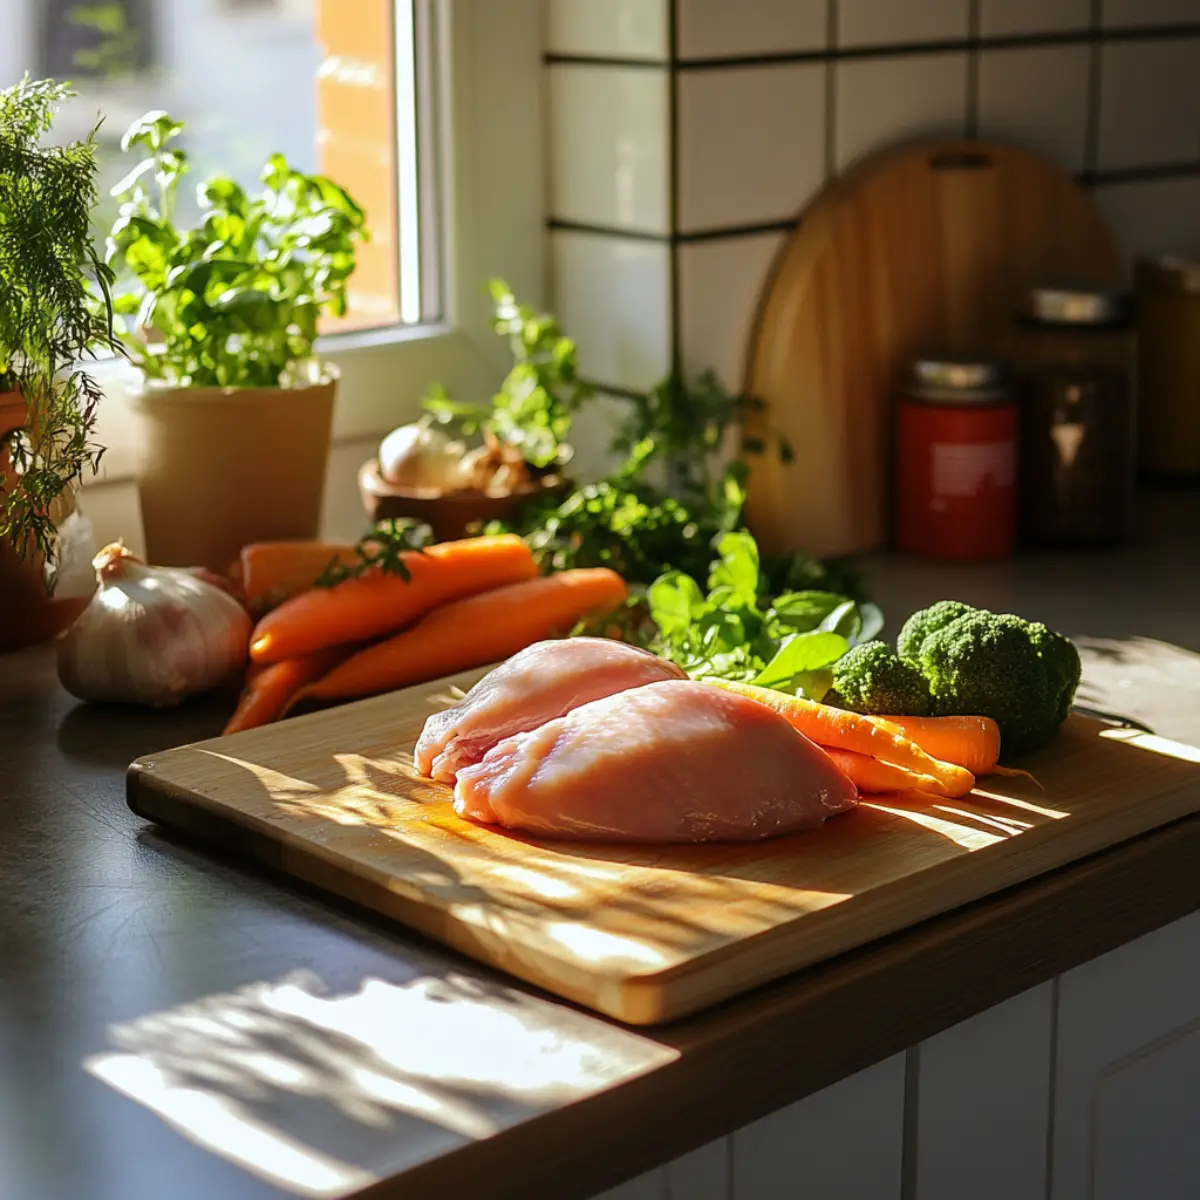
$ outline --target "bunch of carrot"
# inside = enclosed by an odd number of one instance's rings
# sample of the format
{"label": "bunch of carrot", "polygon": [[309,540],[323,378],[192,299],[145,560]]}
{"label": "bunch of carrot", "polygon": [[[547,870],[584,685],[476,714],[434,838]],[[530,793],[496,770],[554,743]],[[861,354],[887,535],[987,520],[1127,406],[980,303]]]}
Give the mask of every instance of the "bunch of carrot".
{"label": "bunch of carrot", "polygon": [[1000,749],[1000,733],[995,721],[983,716],[927,717],[869,717],[750,684],[711,680],[717,686],[744,695],[773,709],[823,749],[862,793],[918,792],[941,797],[963,796],[975,786],[975,776],[1009,772],[997,765]]}
{"label": "bunch of carrot", "polygon": [[[571,570],[540,578],[529,546],[512,534],[440,543],[402,556],[408,576],[374,569],[326,588],[311,585],[330,560],[330,545],[314,543],[295,554],[266,552],[243,556],[241,583],[249,604],[268,609],[260,618],[250,640],[251,665],[239,706],[224,731],[229,734],[277,720],[302,702],[332,703],[388,691],[503,659],[539,640],[568,632],[580,619],[613,611],[626,599],[626,584],[613,572],[603,568]],[[310,586],[296,585],[307,574]]]}

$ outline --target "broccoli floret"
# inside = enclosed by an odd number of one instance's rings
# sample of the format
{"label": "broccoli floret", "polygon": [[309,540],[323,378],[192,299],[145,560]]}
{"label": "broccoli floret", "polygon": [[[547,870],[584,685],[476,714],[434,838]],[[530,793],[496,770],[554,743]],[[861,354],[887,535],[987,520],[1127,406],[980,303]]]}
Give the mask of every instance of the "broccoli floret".
{"label": "broccoli floret", "polygon": [[919,672],[904,662],[883,642],[873,641],[852,648],[833,666],[834,701],[844,708],[854,712],[865,714],[925,716],[929,714],[931,701],[929,687]]}
{"label": "broccoli floret", "polygon": [[[1069,640],[1039,624],[1013,615],[970,609],[907,643],[911,652],[914,644],[918,646],[914,663],[928,682],[933,697],[932,712],[936,715],[975,714],[992,717],[1000,727],[1003,753],[1007,756],[1028,752],[1047,743],[1069,712],[1079,680],[1079,657]],[[929,630],[918,622],[913,628]]]}
{"label": "broccoli floret", "polygon": [[960,617],[977,610],[962,602],[951,600],[943,600],[912,614],[900,630],[897,640],[897,651],[900,658],[911,665],[919,666],[921,648],[928,637]]}

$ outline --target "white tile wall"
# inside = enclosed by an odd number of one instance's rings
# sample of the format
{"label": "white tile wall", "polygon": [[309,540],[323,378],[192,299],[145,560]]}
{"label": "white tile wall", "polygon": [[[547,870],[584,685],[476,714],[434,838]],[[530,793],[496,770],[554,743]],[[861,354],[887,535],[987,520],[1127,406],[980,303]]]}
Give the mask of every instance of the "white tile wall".
{"label": "white tile wall", "polygon": [[1144,26],[1173,23],[1195,23],[1200,21],[1200,10],[1195,0],[1102,0],[1102,23],[1107,27]]}
{"label": "white tile wall", "polygon": [[[723,0],[677,0],[679,54],[682,59],[725,57],[822,49],[827,41],[827,0],[737,0],[736,4]],[[596,0],[585,1],[596,5]]]}
{"label": "white tile wall", "polygon": [[968,33],[968,0],[838,0],[838,42],[842,46],[963,39]]}
{"label": "white tile wall", "polygon": [[1091,18],[1091,0],[982,0],[980,14],[980,32],[985,37],[1079,30],[1088,28]]}
{"label": "white tile wall", "polygon": [[665,233],[669,227],[668,188],[668,103],[669,75],[666,69],[552,66],[548,70],[548,128],[550,171],[550,211],[557,218],[607,226]]}
{"label": "white tile wall", "polygon": [[1077,171],[1083,168],[1087,121],[1090,49],[1085,46],[1057,46],[983,51],[979,59],[979,130],[982,137],[1016,144],[1047,155],[1069,171]]}
{"label": "white tile wall", "polygon": [[1103,46],[1101,53],[1101,97],[1098,166],[1103,169],[1135,167],[1141,165],[1193,160],[1200,156],[1200,38],[1173,40],[1115,43]]}
{"label": "white tile wall", "polygon": [[793,216],[823,181],[825,112],[824,65],[790,64],[767,67],[688,72],[679,77],[679,205],[681,230],[687,231],[738,224],[750,224]]}
{"label": "white tile wall", "polygon": [[1182,178],[1107,185],[1095,189],[1095,198],[1121,248],[1129,259],[1142,254],[1174,253],[1200,254],[1200,175]]}
{"label": "white tile wall", "polygon": [[555,310],[564,328],[573,331],[579,343],[579,367],[586,377],[629,388],[647,389],[668,372],[671,360],[669,252],[665,243],[615,238],[560,230],[551,233],[551,265]]}
{"label": "white tile wall", "polygon": [[755,308],[771,267],[789,235],[780,233],[738,237],[684,244],[679,248],[681,349],[685,372],[692,377],[712,368],[731,392],[742,388]]}
{"label": "white tile wall", "polygon": [[959,52],[842,62],[836,66],[836,163],[839,171],[871,151],[893,141],[934,134],[963,135],[965,128],[967,89],[967,56]]}
{"label": "white tile wall", "polygon": [[664,60],[668,57],[667,18],[667,0],[545,0],[546,48],[552,52],[565,54]]}

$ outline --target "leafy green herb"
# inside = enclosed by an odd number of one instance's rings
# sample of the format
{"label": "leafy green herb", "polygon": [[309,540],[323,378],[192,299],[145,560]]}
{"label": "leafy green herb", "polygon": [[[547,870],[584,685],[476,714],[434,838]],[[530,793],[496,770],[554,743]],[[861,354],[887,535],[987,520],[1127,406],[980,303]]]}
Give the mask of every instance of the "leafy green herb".
{"label": "leafy green herb", "polygon": [[55,526],[50,513],[51,504],[100,461],[102,450],[92,442],[100,388],[79,363],[101,348],[113,348],[110,270],[95,255],[89,221],[96,201],[96,128],[82,140],[59,146],[42,144],[59,106],[74,93],[51,80],[33,82],[26,76],[22,82],[0,92],[0,392],[16,391],[24,398],[28,415],[23,429],[0,439],[0,447],[7,446],[18,482],[0,493],[0,539],[10,542],[21,557],[39,554],[49,563],[54,554]]}
{"label": "leafy green herb", "polygon": [[347,192],[326,177],[298,172],[279,154],[271,155],[261,173],[264,191],[252,197],[230,176],[215,174],[197,186],[202,218],[197,228],[182,230],[175,225],[176,194],[189,168],[187,153],[175,144],[183,131],[182,123],[160,111],[147,113],[130,127],[122,141],[123,150],[142,150],[147,155],[112,189],[122,206],[108,238],[107,259],[135,284],[115,298],[117,311],[132,323],[120,333],[133,361],[151,378],[186,386],[272,387],[311,376],[319,318],[325,311],[341,317],[347,310],[346,284],[354,269],[357,244],[367,238],[363,211]]}
{"label": "leafy green herb", "polygon": [[693,678],[714,677],[747,682],[820,700],[832,686],[832,667],[861,637],[869,618],[855,601],[840,595],[818,591],[787,593],[769,602],[756,544],[749,532],[724,533],[717,541],[717,556],[709,570],[706,595],[692,577],[680,571],[665,572],[648,587],[644,600],[655,629],[645,643],[682,667]]}
{"label": "leafy green herb", "polygon": [[319,587],[331,587],[347,579],[356,578],[375,570],[400,576],[407,582],[411,582],[411,572],[404,558],[405,554],[414,551],[421,552],[432,540],[432,531],[428,524],[409,518],[385,519],[354,544],[359,560],[351,564],[344,564],[334,557],[314,584]]}
{"label": "leafy green herb", "polygon": [[564,335],[555,317],[519,302],[505,281],[494,279],[488,284],[494,305],[493,329],[508,339],[514,363],[490,404],[465,403],[451,399],[440,385],[434,384],[423,401],[423,408],[444,422],[454,422],[465,436],[482,431],[502,442],[519,447],[526,461],[535,468],[546,468],[568,461],[572,454],[568,440],[574,415],[594,391],[578,377],[575,342]]}

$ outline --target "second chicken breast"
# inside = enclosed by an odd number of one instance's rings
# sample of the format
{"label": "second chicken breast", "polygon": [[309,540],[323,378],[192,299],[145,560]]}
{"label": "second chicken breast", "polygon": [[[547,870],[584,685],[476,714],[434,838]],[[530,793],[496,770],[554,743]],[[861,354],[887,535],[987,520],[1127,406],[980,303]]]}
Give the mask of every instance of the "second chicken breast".
{"label": "second chicken breast", "polygon": [[857,803],[856,788],[823,751],[772,710],[748,698],[697,682],[675,680],[655,683],[594,701],[538,728],[501,741],[475,765],[459,770],[454,809],[462,816],[536,834],[579,840],[655,843],[755,840],[814,828]]}

